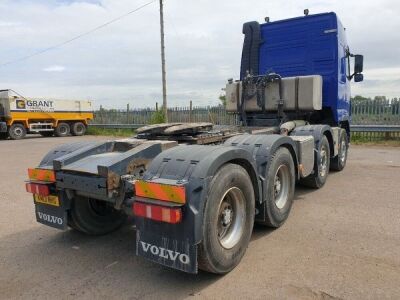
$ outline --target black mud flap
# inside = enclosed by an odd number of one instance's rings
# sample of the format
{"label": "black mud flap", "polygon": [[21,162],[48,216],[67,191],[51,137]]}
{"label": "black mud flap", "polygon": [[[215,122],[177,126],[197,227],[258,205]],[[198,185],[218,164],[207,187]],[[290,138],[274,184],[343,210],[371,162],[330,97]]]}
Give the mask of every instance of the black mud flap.
{"label": "black mud flap", "polygon": [[67,229],[67,215],[66,210],[62,207],[54,207],[49,205],[41,204],[35,204],[36,219],[37,221],[38,222],[51,227],[63,230]]}
{"label": "black mud flap", "polygon": [[137,255],[142,256],[157,263],[182,271],[196,274],[198,269],[197,260],[197,246],[187,243],[189,242],[180,241],[159,236],[153,234],[143,233],[138,230],[137,232],[136,245],[137,249],[136,250]]}

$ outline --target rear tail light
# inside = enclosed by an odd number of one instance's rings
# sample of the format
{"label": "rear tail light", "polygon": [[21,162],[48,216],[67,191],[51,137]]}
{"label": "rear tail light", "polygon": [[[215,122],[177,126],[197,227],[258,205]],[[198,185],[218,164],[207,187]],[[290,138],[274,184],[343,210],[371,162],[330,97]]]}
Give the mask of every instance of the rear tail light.
{"label": "rear tail light", "polygon": [[26,183],[26,191],[30,193],[37,194],[42,196],[46,196],[50,195],[50,190],[48,185],[32,183]]}
{"label": "rear tail light", "polygon": [[181,204],[185,204],[186,202],[185,187],[182,185],[176,185],[164,184],[152,182],[141,180],[137,180],[135,183],[135,192],[136,196],[164,201],[167,201]]}
{"label": "rear tail light", "polygon": [[28,175],[30,180],[37,181],[51,182],[55,182],[56,180],[55,172],[53,170],[37,169],[28,169]]}
{"label": "rear tail light", "polygon": [[142,217],[158,221],[174,224],[178,223],[182,221],[182,212],[181,208],[175,208],[177,207],[172,208],[138,202],[135,202],[133,206],[133,211],[135,216]]}

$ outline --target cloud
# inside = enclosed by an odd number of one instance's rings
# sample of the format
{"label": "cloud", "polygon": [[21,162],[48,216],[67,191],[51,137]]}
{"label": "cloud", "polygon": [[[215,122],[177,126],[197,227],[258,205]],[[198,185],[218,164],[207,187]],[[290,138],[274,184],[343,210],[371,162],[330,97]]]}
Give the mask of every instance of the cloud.
{"label": "cloud", "polygon": [[[242,27],[243,22],[255,20],[262,22],[265,16],[269,16],[271,21],[303,15],[303,8],[309,8],[311,14],[335,10],[346,28],[347,39],[353,52],[364,54],[365,83],[353,84],[353,93],[362,94],[372,93],[385,94],[391,97],[400,96],[400,89],[394,85],[400,78],[400,60],[396,51],[400,46],[400,35],[396,33],[400,27],[400,2],[393,0],[364,0],[360,6],[356,1],[305,0],[301,2],[293,0],[282,1],[274,0],[221,1],[203,0],[194,1],[168,0],[165,4],[167,87],[169,105],[187,105],[191,99],[194,105],[219,104],[218,97],[227,78],[238,78],[243,40]],[[132,107],[153,106],[162,99],[158,0],[138,12],[74,42],[19,63],[0,68],[0,76],[3,85],[29,96],[49,96],[61,98],[89,98],[95,100],[96,106],[113,107],[124,107],[128,101]],[[3,13],[0,25],[0,38],[3,42],[0,51],[0,63],[28,55],[58,44],[119,16],[147,2],[146,0],[90,0],[84,1],[62,0],[2,0],[0,4],[0,9]]]}
{"label": "cloud", "polygon": [[21,25],[23,23],[17,22],[4,22],[0,21],[0,27],[13,27]]}
{"label": "cloud", "polygon": [[43,71],[48,72],[62,72],[66,69],[65,68],[64,66],[56,65],[51,65],[53,66],[49,66],[43,69]]}

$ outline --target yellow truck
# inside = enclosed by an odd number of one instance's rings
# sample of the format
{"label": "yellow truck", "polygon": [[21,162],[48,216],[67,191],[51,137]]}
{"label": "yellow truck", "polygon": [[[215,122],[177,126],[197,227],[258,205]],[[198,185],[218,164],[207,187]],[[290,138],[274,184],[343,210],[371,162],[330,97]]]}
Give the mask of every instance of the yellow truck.
{"label": "yellow truck", "polygon": [[37,133],[47,137],[54,135],[60,137],[71,135],[80,136],[85,134],[89,121],[93,119],[93,111],[91,101],[81,100],[76,101],[49,99],[40,99],[26,98],[11,90],[0,90],[0,139],[6,139],[9,137],[15,140],[24,138],[27,133]]}

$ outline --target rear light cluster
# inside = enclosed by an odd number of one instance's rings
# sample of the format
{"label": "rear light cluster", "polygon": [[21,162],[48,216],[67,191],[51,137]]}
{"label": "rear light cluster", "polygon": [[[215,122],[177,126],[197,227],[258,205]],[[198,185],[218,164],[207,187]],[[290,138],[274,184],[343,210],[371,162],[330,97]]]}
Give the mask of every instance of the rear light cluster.
{"label": "rear light cluster", "polygon": [[142,217],[158,221],[174,224],[178,223],[182,221],[182,212],[181,208],[173,207],[173,208],[156,205],[151,204],[147,204],[140,202],[135,202],[133,206],[133,211],[135,216]]}
{"label": "rear light cluster", "polygon": [[[135,201],[133,209],[135,216],[146,218],[157,221],[173,224],[180,223],[182,220],[182,210],[181,206],[175,206],[178,205],[184,205],[186,202],[186,195],[185,186],[180,184],[170,184],[140,180],[135,180],[135,195],[144,199]],[[160,201],[160,203],[154,204],[150,202],[149,204],[145,199],[152,199]],[[164,205],[161,202],[169,202]]]}
{"label": "rear light cluster", "polygon": [[30,193],[37,194],[41,196],[46,196],[50,195],[50,190],[48,185],[42,184],[30,183],[26,183],[26,191]]}

